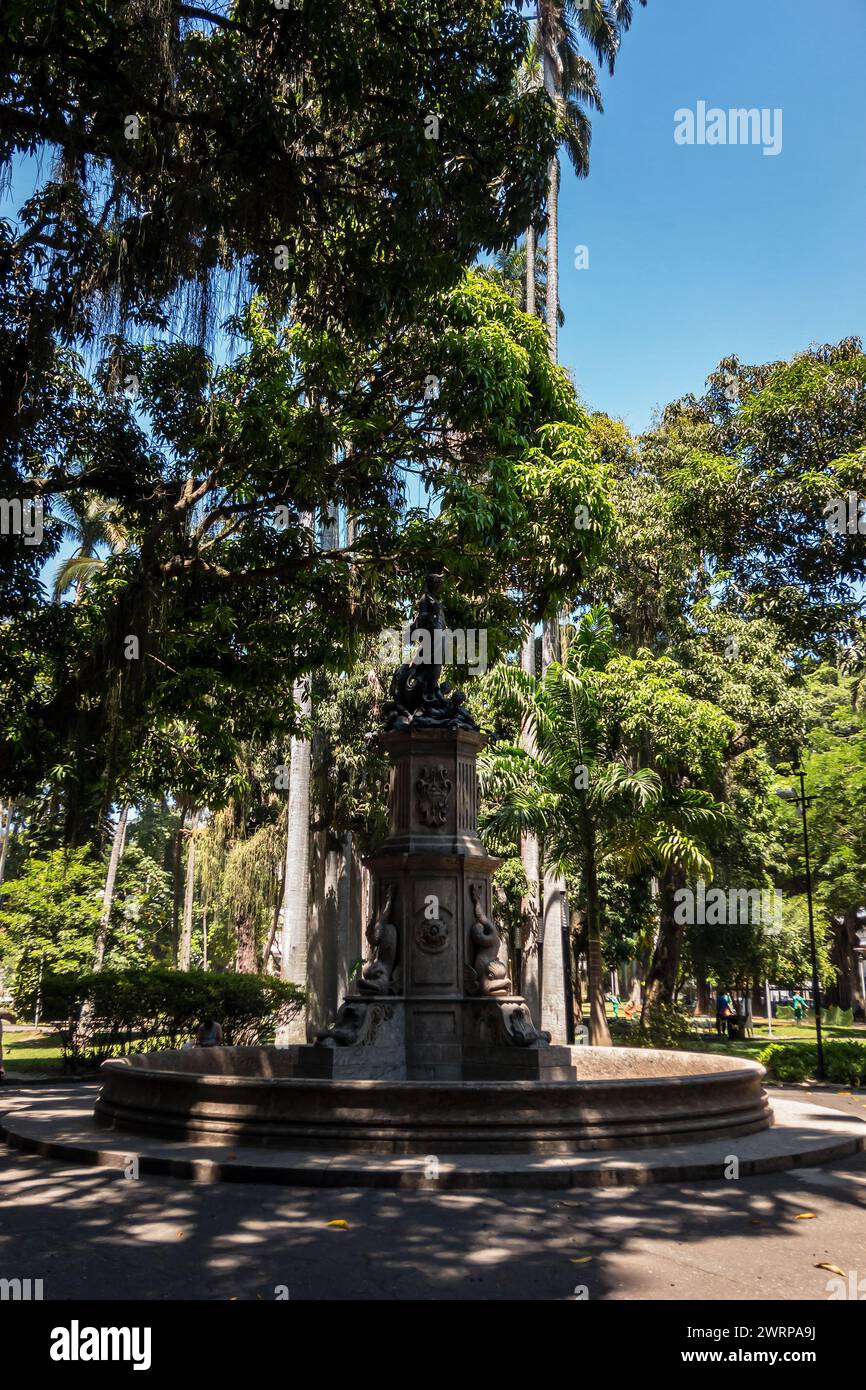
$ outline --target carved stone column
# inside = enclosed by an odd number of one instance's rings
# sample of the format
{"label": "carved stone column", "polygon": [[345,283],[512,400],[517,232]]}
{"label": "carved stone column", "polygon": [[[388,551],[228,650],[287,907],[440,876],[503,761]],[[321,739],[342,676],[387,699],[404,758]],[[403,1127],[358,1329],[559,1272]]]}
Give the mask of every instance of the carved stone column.
{"label": "carved stone column", "polygon": [[528,1054],[546,1044],[548,1038],[535,1030],[524,1001],[512,991],[492,910],[491,877],[499,861],[488,855],[478,833],[477,754],[487,741],[482,733],[464,728],[410,728],[380,735],[391,761],[388,834],[382,846],[365,861],[373,880],[373,914],[368,933],[369,957],[331,1029],[320,1036],[320,1043],[339,1049],[333,1065],[340,1074],[391,1076],[415,1080],[448,1080],[538,1074]]}

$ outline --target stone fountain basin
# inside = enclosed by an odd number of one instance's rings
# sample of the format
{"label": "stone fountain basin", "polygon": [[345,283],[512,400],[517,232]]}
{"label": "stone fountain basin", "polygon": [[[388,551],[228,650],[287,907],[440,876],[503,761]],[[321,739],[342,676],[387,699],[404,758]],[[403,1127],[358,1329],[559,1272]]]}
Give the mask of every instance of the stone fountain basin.
{"label": "stone fountain basin", "polygon": [[752,1133],[772,1125],[772,1114],[762,1085],[765,1069],[757,1063],[721,1055],[618,1048],[560,1047],[539,1050],[536,1056],[550,1058],[549,1074],[570,1079],[434,1081],[348,1079],[332,1075],[334,1048],[308,1047],[279,1049],[255,1047],[156,1052],[102,1063],[102,1087],[93,1113],[100,1125],[211,1144],[220,1136],[230,1143],[325,1151],[409,1154],[524,1152],[550,1154],[699,1141]]}

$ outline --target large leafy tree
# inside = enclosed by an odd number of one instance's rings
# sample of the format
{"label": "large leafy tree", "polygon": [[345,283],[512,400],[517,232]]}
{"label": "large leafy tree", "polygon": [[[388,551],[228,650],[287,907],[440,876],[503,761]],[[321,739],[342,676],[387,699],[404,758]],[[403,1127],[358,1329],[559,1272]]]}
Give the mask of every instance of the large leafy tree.
{"label": "large leafy tree", "polygon": [[[135,400],[116,400],[107,362],[96,383],[81,379],[69,413],[70,448],[59,458],[50,449],[32,461],[45,499],[98,490],[121,509],[126,542],[92,577],[78,603],[11,616],[5,636],[6,780],[23,790],[59,766],[85,801],[104,808],[123,776],[138,793],[171,789],[195,806],[219,799],[232,772],[237,738],[278,733],[291,723],[292,685],[307,671],[344,665],[356,639],[400,618],[400,602],[429,568],[444,564],[450,578],[446,602],[454,627],[486,627],[493,648],[517,638],[519,594],[530,593],[538,608],[577,582],[612,520],[603,471],[586,442],[587,425],[565,374],[549,364],[543,328],[482,276],[469,274],[393,340],[362,344],[351,332],[278,324],[258,302],[243,321],[247,350],[224,367],[190,344],[124,345],[124,361],[138,385]],[[309,520],[337,503],[353,517],[353,538],[325,544]],[[408,506],[407,479],[425,488],[429,506]],[[571,522],[579,504],[590,520],[575,547]]]}
{"label": "large leafy tree", "polygon": [[[734,357],[722,361],[700,399],[689,397],[666,408],[658,428],[643,440],[643,465],[663,482],[673,505],[674,524],[684,530],[700,550],[706,581],[743,615],[770,617],[798,648],[832,654],[836,642],[850,631],[862,606],[862,584],[866,574],[866,531],[858,522],[855,500],[852,526],[848,496],[866,494],[866,360],[858,340],[850,339],[802,352],[789,361],[747,366]],[[845,527],[837,527],[835,507],[846,502]]]}

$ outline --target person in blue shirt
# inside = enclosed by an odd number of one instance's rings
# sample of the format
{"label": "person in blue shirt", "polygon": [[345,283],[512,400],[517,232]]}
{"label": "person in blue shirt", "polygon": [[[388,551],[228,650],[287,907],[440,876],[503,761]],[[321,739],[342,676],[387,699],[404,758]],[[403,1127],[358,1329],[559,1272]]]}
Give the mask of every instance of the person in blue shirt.
{"label": "person in blue shirt", "polygon": [[731,994],[719,987],[716,998],[716,1027],[717,1035],[721,1037],[727,1033],[729,1020],[733,1015],[733,1008]]}

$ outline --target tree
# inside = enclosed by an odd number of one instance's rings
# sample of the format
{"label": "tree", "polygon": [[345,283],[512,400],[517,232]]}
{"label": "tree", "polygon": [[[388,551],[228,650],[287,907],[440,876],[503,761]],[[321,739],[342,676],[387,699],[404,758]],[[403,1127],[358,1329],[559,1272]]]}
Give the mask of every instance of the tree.
{"label": "tree", "polygon": [[251,286],[326,323],[335,319],[371,330],[394,318],[407,323],[420,299],[452,282],[481,247],[494,247],[513,238],[539,200],[553,133],[551,115],[538,93],[517,90],[514,80],[526,49],[526,24],[500,0],[479,0],[469,14],[453,0],[435,0],[422,7],[395,0],[385,9],[369,0],[317,4],[248,0],[235,11],[190,6],[183,0],[161,0],[158,10],[127,0],[110,7],[88,0],[68,14],[49,0],[7,8],[0,78],[0,163],[50,146],[60,156],[26,208],[23,228],[11,241],[14,256],[35,262],[47,281],[41,302],[49,309],[38,343],[20,342],[12,359],[16,368],[58,328],[72,341],[91,325],[96,299],[107,294],[123,322],[159,325],[179,294],[199,321],[211,317],[227,272],[240,272]]}
{"label": "tree", "polygon": [[[87,845],[69,851],[58,849],[26,858],[15,875],[6,881],[0,907],[0,960],[12,978],[12,989],[20,1010],[29,1012],[35,1006],[41,974],[77,974],[90,972],[101,930],[106,881],[106,867]],[[103,963],[107,969],[156,961],[160,953],[159,929],[168,916],[170,899],[169,880],[166,871],[136,847],[130,847],[119,865],[108,930],[104,935]]]}
{"label": "tree", "polygon": [[60,599],[72,586],[75,590],[75,601],[79,600],[89,579],[105,565],[105,559],[99,553],[101,547],[119,552],[125,549],[128,539],[126,531],[111,504],[94,494],[61,498],[58,510],[64,524],[66,538],[73,538],[77,544],[74,552],[58,565],[53,582],[53,596]]}
{"label": "tree", "polygon": [[[79,602],[51,613],[29,607],[3,628],[6,661],[0,670],[10,735],[0,757],[0,772],[12,791],[29,789],[65,762],[79,808],[70,833],[84,839],[124,776],[147,796],[171,790],[194,805],[217,805],[234,773],[234,753],[240,739],[285,734],[292,686],[309,671],[340,666],[358,639],[396,621],[405,595],[436,562],[449,568],[449,608],[455,626],[488,629],[492,645],[513,638],[519,622],[519,591],[539,606],[577,580],[611,522],[603,475],[585,444],[586,421],[566,377],[548,363],[542,327],[483,277],[471,274],[399,338],[372,347],[333,333],[326,340],[298,326],[280,330],[257,308],[247,317],[248,352],[222,369],[187,344],[128,348],[140,385],[136,417],[125,403],[122,460],[112,466],[130,543],[94,573]],[[352,543],[320,549],[303,520],[331,503],[341,503],[357,520]],[[87,475],[52,457],[39,462],[46,496],[88,486]],[[111,449],[118,406],[106,397],[100,410],[70,412]],[[407,476],[422,480],[439,507],[405,506]],[[591,522],[575,541],[571,523],[578,504]],[[424,399],[424,379],[433,372],[440,383],[438,398]],[[137,415],[150,419],[146,435]]]}
{"label": "tree", "polygon": [[834,657],[836,643],[848,635],[862,607],[862,584],[866,574],[866,531],[859,529],[856,503],[852,516],[849,500],[866,490],[866,357],[857,338],[797,353],[790,361],[748,366],[729,356],[709,378],[703,398],[687,397],[665,409],[659,426],[642,441],[643,465],[663,482],[674,508],[674,524],[688,532],[698,546],[706,579],[734,612],[771,619],[798,649]]}
{"label": "tree", "polygon": [[[647,727],[642,690],[654,680],[660,689],[667,682],[667,700],[685,721],[691,702],[671,688],[671,672],[661,664],[656,672],[646,660],[639,670],[613,655],[610,643],[612,633],[605,610],[594,610],[579,624],[562,663],[552,661],[539,682],[513,666],[497,665],[487,680],[498,702],[518,713],[530,731],[534,751],[499,743],[481,759],[482,786],[493,804],[482,820],[483,829],[498,837],[512,837],[530,831],[538,837],[545,863],[561,876],[570,873],[580,879],[586,905],[592,1042],[596,1045],[610,1044],[604,1006],[603,928],[599,873],[605,865],[631,873],[650,864],[673,865],[707,863],[692,835],[714,822],[718,811],[711,796],[694,788],[681,792],[677,801],[667,794],[659,771],[638,765],[637,754]],[[699,705],[691,717],[697,722],[707,714]],[[671,718],[658,706],[656,719]]]}
{"label": "tree", "polygon": [[[564,145],[577,177],[588,175],[591,128],[586,109],[603,110],[594,64],[580,52],[581,40],[589,45],[598,60],[606,62],[612,74],[622,35],[630,26],[633,15],[632,0],[595,0],[589,5],[575,0],[539,0],[535,33],[535,50],[541,61],[544,85],[555,110],[557,145]],[[557,333],[559,309],[558,258],[558,208],[560,177],[558,153],[553,152],[548,169],[547,212],[547,254],[546,317],[552,361],[558,359]]]}
{"label": "tree", "polygon": [[[632,16],[630,3],[594,3],[588,6],[566,0],[539,0],[530,60],[530,71],[540,58],[544,87],[555,111],[557,144],[564,144],[578,177],[588,174],[591,127],[585,108],[603,109],[594,65],[579,52],[579,38],[586,39],[599,57],[607,60],[612,73],[621,32],[630,25]],[[560,1016],[559,1003],[564,1000],[565,962],[558,945],[558,924],[566,922],[568,911],[564,882],[553,875],[542,884],[539,903],[537,849],[528,835],[520,853],[530,891],[526,906],[530,929],[540,916],[540,936],[547,942],[548,923],[552,928],[541,985],[544,998],[540,1013],[551,1013],[551,1027],[558,1033]],[[559,162],[555,149],[548,167],[545,314],[551,360],[558,362],[559,287],[558,236]],[[534,224],[530,221],[525,243],[526,295],[527,310],[534,311],[537,255]],[[543,628],[541,662],[542,673],[559,654],[559,622],[548,617]],[[534,639],[531,633],[524,640],[520,663],[530,675],[535,669]]]}

